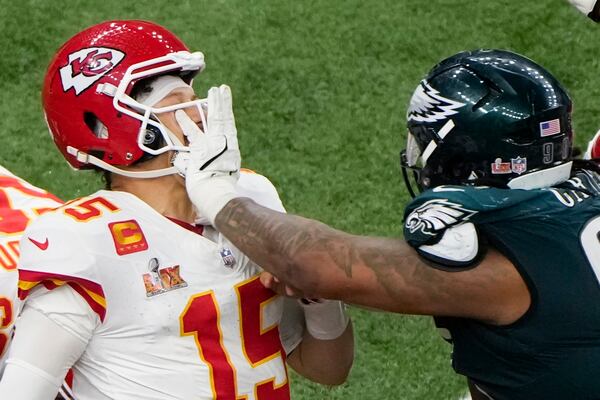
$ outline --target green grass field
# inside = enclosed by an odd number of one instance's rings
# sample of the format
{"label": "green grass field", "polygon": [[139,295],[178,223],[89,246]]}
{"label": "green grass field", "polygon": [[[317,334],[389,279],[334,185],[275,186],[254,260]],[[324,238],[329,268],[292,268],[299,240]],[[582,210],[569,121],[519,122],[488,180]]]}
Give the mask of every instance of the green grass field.
{"label": "green grass field", "polygon": [[[402,210],[408,199],[399,171],[398,153],[405,141],[405,110],[414,87],[436,61],[460,50],[487,47],[510,49],[525,54],[547,67],[564,83],[574,98],[577,143],[582,146],[600,126],[600,52],[600,29],[561,0],[504,0],[488,1],[450,0],[317,0],[313,1],[251,0],[176,1],[168,2],[0,0],[0,139],[0,163],[26,179],[67,199],[94,192],[102,183],[93,173],[73,173],[55,149],[45,128],[40,105],[40,88],[47,64],[58,46],[78,31],[101,20],[130,18],[153,20],[173,30],[193,49],[205,52],[208,68],[194,82],[200,94],[215,84],[228,83],[233,90],[244,165],[268,176],[276,184],[289,211],[318,219],[349,232],[386,236],[402,235]],[[355,365],[347,385],[328,390],[293,376],[293,391],[295,399],[456,399],[464,390],[464,379],[453,374],[449,360],[450,348],[438,336],[429,318],[376,313],[352,308],[357,346]]]}

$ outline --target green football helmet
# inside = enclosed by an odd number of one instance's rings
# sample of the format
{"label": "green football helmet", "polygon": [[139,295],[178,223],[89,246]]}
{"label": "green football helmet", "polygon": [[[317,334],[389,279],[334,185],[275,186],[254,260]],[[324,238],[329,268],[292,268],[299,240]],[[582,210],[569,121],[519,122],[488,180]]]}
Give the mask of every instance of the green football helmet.
{"label": "green football helmet", "polygon": [[573,138],[571,119],[572,103],[566,91],[551,73],[531,60],[513,52],[501,50],[476,50],[456,54],[435,65],[416,88],[407,111],[408,140],[406,149],[401,152],[401,164],[405,180],[412,196],[416,193],[411,186],[407,171],[412,169],[419,191],[442,185],[480,185],[528,189],[548,186],[568,179],[571,167],[570,162]]}

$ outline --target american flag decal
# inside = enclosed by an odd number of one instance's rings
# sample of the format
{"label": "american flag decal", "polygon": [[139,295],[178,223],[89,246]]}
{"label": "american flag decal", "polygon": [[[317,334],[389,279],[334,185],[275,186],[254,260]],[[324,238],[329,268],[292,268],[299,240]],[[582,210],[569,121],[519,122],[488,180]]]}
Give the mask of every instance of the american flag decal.
{"label": "american flag decal", "polygon": [[543,137],[559,134],[561,132],[560,125],[560,120],[558,119],[553,119],[553,120],[542,122],[540,124],[540,136]]}

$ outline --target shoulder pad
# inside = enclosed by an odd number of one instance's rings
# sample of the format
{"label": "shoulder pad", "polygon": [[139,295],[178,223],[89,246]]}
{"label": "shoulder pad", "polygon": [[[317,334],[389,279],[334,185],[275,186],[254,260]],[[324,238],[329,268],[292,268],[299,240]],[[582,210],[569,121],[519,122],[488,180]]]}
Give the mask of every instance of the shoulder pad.
{"label": "shoulder pad", "polygon": [[69,227],[69,219],[58,214],[52,213],[47,213],[33,221],[23,234],[20,244],[21,255],[18,267],[27,269],[32,268],[36,269],[41,268],[49,269],[56,268],[57,273],[70,274],[85,274],[87,267],[93,265],[94,254],[90,247],[90,243],[83,240],[83,236]]}
{"label": "shoulder pad", "polygon": [[23,234],[20,244],[21,256],[19,262],[19,297],[23,300],[28,296],[31,290],[42,286],[49,290],[68,284],[73,287],[99,316],[103,321],[106,306],[104,293],[96,269],[96,257],[89,244],[82,240],[82,236],[68,227],[67,218],[55,213],[49,213],[41,216],[32,223]]}
{"label": "shoulder pad", "polygon": [[459,203],[443,198],[429,200],[413,208],[409,214],[405,217],[404,230],[405,238],[411,245],[415,246],[435,243],[441,239],[440,235],[449,227],[468,221],[477,211],[466,208]]}
{"label": "shoulder pad", "polygon": [[544,190],[526,190],[465,186],[440,186],[423,193],[412,201],[406,208],[405,212],[404,231],[406,241],[413,247],[437,243],[441,238],[440,234],[448,228],[468,221],[478,225],[500,220],[507,220],[528,215],[539,207],[542,202],[535,199],[549,196]]}
{"label": "shoulder pad", "polygon": [[475,227],[472,223],[468,222],[459,225],[453,226],[445,230],[441,238],[436,244],[430,245],[424,245],[417,247],[417,252],[424,258],[434,263],[435,266],[444,269],[453,269],[471,267],[477,260],[480,253],[480,245],[477,231]]}
{"label": "shoulder pad", "polygon": [[1,165],[0,166],[0,175],[3,175],[13,177],[17,177],[13,173]]}
{"label": "shoulder pad", "polygon": [[269,179],[264,176],[248,170],[242,170],[236,187],[237,191],[241,196],[250,198],[262,206],[281,212],[286,212],[276,189]]}

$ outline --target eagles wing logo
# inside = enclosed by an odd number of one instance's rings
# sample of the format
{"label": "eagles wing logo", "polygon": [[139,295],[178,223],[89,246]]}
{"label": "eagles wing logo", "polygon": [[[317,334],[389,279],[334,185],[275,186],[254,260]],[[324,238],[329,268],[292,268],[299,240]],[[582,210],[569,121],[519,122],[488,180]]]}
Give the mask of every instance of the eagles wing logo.
{"label": "eagles wing logo", "polygon": [[411,99],[407,114],[407,119],[419,122],[433,122],[445,119],[449,116],[458,113],[455,110],[466,104],[451,100],[440,95],[438,91],[430,86],[423,80],[416,89]]}
{"label": "eagles wing logo", "polygon": [[78,95],[89,87],[122,61],[125,56],[123,52],[114,49],[98,47],[86,48],[70,54],[68,60],[68,64],[60,69],[61,83],[65,92],[72,88],[74,89],[76,95]]}
{"label": "eagles wing logo", "polygon": [[434,199],[426,202],[411,212],[411,214],[406,218],[405,226],[411,234],[419,230],[423,233],[429,235],[434,235],[444,229],[455,224],[469,220],[470,217],[478,212],[467,209],[458,204],[449,201],[445,199]]}

